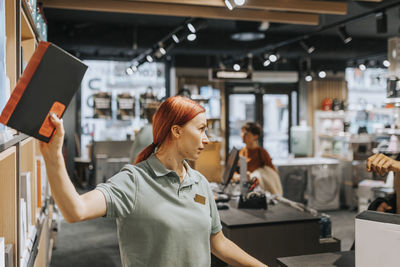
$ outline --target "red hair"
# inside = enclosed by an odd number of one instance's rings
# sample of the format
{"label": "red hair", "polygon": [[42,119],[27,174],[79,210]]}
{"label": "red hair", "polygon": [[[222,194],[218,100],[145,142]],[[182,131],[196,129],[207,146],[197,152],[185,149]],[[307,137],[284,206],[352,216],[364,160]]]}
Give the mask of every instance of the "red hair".
{"label": "red hair", "polygon": [[176,125],[183,126],[199,114],[205,112],[205,109],[201,105],[194,101],[188,98],[181,96],[174,96],[168,98],[161,104],[156,112],[153,117],[153,143],[148,146],[140,152],[135,161],[134,164],[136,164],[147,159],[154,152],[157,147],[161,146],[163,142],[169,138],[171,133],[171,126]]}

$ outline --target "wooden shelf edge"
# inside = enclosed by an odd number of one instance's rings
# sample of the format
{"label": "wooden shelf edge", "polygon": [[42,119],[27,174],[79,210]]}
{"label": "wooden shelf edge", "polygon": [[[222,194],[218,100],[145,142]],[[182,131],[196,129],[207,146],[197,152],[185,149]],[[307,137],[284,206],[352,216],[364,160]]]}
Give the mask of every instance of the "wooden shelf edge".
{"label": "wooden shelf edge", "polygon": [[15,145],[20,142],[30,137],[24,134],[20,133],[19,134],[14,136],[11,140],[9,140],[2,144],[0,144],[0,153]]}
{"label": "wooden shelf edge", "polygon": [[[37,42],[41,41],[41,38],[38,31],[37,30],[36,26],[25,1],[21,1],[21,5],[22,7],[21,11],[23,12],[29,23],[29,26],[32,31],[33,31],[34,35],[35,38]],[[28,39],[30,39],[29,37]],[[22,40],[24,40],[23,38]]]}

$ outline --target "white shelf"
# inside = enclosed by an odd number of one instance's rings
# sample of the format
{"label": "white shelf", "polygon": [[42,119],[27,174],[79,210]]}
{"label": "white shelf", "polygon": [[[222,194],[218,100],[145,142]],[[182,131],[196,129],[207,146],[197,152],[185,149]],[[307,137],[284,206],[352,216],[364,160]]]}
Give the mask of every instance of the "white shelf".
{"label": "white shelf", "polygon": [[347,114],[343,111],[317,111],[316,114],[317,115],[316,118],[319,119],[344,119],[346,115]]}
{"label": "white shelf", "polygon": [[400,129],[394,129],[387,128],[383,129],[378,129],[376,130],[376,134],[393,135],[400,135]]}
{"label": "white shelf", "polygon": [[386,98],[384,102],[388,104],[393,104],[400,103],[400,98]]}

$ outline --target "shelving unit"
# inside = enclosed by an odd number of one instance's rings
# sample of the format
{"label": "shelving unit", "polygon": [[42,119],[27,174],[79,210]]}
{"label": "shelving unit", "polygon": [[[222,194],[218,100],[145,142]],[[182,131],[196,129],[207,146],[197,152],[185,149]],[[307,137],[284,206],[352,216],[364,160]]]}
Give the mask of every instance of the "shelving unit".
{"label": "shelving unit", "polygon": [[[50,240],[52,217],[53,206],[49,194],[43,202],[39,201],[40,195],[41,175],[46,173],[43,165],[36,163],[41,156],[37,140],[24,134],[13,131],[13,137],[0,145],[0,237],[5,237],[5,244],[13,244],[13,251],[14,259],[13,266],[20,266],[21,251],[19,249],[21,233],[19,226],[21,222],[20,214],[21,174],[29,172],[29,177],[31,201],[29,205],[31,211],[30,220],[37,231],[29,252],[27,266],[35,266],[40,267],[49,266],[52,244]],[[6,54],[5,52],[6,74],[10,81],[11,94],[26,64],[34,52],[37,45],[40,40],[40,36],[35,24],[36,18],[32,17],[24,0],[5,0]]]}
{"label": "shelving unit", "polygon": [[[346,113],[343,111],[316,111],[314,115],[314,131],[315,141],[314,146],[315,152],[313,153],[317,156],[348,160],[348,151],[350,147],[349,142],[350,144],[351,135],[343,131],[343,123],[346,118]],[[340,150],[338,154],[334,148],[340,145]],[[340,122],[341,126],[339,127],[337,126],[333,127],[333,123],[339,123]]]}

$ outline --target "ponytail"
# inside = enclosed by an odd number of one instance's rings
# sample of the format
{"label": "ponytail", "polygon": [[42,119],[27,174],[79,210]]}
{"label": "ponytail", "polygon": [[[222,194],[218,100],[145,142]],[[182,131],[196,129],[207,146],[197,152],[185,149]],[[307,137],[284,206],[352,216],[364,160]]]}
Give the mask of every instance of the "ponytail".
{"label": "ponytail", "polygon": [[156,149],[156,145],[153,143],[149,145],[140,152],[136,158],[134,164],[135,165],[140,162],[145,160],[146,159],[153,153],[154,153],[155,149]]}

